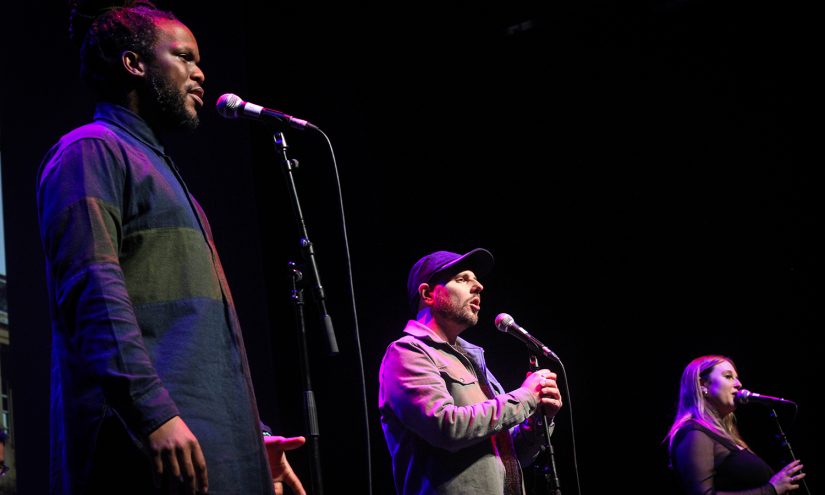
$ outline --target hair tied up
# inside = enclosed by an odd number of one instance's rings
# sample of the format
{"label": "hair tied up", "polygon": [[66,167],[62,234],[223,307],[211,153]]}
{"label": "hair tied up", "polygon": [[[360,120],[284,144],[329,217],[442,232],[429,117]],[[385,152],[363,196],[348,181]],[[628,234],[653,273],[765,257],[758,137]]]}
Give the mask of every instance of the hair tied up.
{"label": "hair tied up", "polygon": [[70,0],[69,25],[69,38],[78,48],[82,45],[83,41],[91,26],[98,17],[108,12],[122,8],[131,8],[142,7],[152,9],[158,9],[153,2],[146,0]]}

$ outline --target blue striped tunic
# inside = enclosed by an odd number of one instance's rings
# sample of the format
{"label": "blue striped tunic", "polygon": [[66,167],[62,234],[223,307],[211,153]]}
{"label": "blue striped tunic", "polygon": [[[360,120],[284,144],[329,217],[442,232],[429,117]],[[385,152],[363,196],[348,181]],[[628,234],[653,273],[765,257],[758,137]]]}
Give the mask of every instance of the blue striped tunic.
{"label": "blue striped tunic", "polygon": [[[53,327],[51,431],[52,435],[51,478],[53,493],[85,493],[93,487],[99,474],[125,468],[117,462],[133,455],[148,461],[147,435],[169,419],[179,414],[198,439],[207,461],[210,493],[272,493],[272,485],[259,428],[257,409],[237,315],[204,212],[188,191],[177,170],[150,127],[139,116],[122,107],[101,102],[97,108],[93,122],[64,135],[45,157],[38,178],[38,201],[41,236],[46,257]],[[128,477],[152,479],[145,463]]]}

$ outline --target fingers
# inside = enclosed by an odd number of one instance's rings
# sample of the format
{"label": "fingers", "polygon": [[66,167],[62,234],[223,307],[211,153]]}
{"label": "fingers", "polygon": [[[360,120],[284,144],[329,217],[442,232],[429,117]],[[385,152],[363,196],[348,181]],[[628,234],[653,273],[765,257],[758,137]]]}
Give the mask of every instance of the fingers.
{"label": "fingers", "polygon": [[546,415],[554,415],[562,408],[562,400],[560,391],[556,382],[556,374],[551,372],[546,372],[546,377],[541,380],[540,385],[540,403]]}
{"label": "fingers", "polygon": [[806,477],[806,473],[800,472],[804,467],[799,460],[795,460],[783,468],[782,472],[787,480],[788,487],[792,489],[797,489],[798,487],[797,483]]}
{"label": "fingers", "polygon": [[284,451],[287,451],[296,449],[303,445],[306,441],[305,437],[301,436],[295,437],[267,436],[263,438],[268,450],[274,448]]}
{"label": "fingers", "polygon": [[206,461],[199,443],[195,443],[193,450],[192,460],[194,461],[196,487],[199,493],[206,493],[208,490],[208,475]]}
{"label": "fingers", "polygon": [[182,476],[181,477],[186,489],[187,493],[194,494],[196,490],[195,468],[191,457],[190,450],[185,448],[176,450],[177,457],[177,461],[180,467]]}
{"label": "fingers", "polygon": [[273,483],[273,487],[275,495],[283,495],[283,482],[279,481],[274,481]]}
{"label": "fingers", "polygon": [[206,493],[208,489],[208,479],[206,461],[199,443],[180,417],[174,417],[162,425],[149,435],[149,440],[152,452],[152,460],[159,485],[170,492],[177,494],[183,492],[191,494],[200,493]]}
{"label": "fingers", "polygon": [[543,369],[530,373],[528,373],[528,377],[535,375],[535,378],[556,380],[557,374],[547,369]]}
{"label": "fingers", "polygon": [[795,482],[804,478],[807,474],[802,472],[803,466],[798,459],[790,464],[786,468],[786,472],[788,475],[790,480]]}
{"label": "fingers", "polygon": [[168,487],[170,493],[178,493],[182,491],[189,494],[200,494],[208,492],[208,477],[205,459],[199,443],[194,442],[189,445],[180,446],[174,450],[170,449],[163,451],[162,455],[165,462],[161,463],[158,474],[162,476],[164,486]]}
{"label": "fingers", "polygon": [[165,450],[162,454],[165,462],[165,466],[164,470],[167,476],[175,478],[180,478],[181,474],[181,470],[175,450]]}
{"label": "fingers", "polygon": [[284,480],[290,487],[295,494],[296,495],[306,495],[306,491],[304,489],[301,482],[295,473],[290,467],[285,474]]}
{"label": "fingers", "polygon": [[562,401],[559,399],[542,398],[541,403],[541,407],[545,415],[550,416],[554,416],[561,409],[562,405]]}
{"label": "fingers", "polygon": [[162,457],[160,452],[154,451],[152,457],[152,459],[154,466],[156,474],[159,480],[163,476],[164,472],[164,465]]}
{"label": "fingers", "polygon": [[557,375],[549,370],[543,369],[527,375],[527,377],[523,383],[522,386],[530,390],[537,395],[541,395],[544,388],[556,388],[556,381]]}

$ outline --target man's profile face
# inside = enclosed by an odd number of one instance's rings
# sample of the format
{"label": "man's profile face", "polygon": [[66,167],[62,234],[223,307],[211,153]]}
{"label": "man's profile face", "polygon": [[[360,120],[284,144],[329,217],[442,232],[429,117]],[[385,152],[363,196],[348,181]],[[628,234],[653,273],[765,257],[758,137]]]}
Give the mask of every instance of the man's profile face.
{"label": "man's profile face", "polygon": [[473,272],[468,269],[455,275],[444,283],[436,284],[433,289],[434,293],[434,301],[432,311],[454,322],[469,327],[477,324],[481,301],[480,294],[483,288]]}
{"label": "man's profile face", "polygon": [[202,86],[205,76],[198,66],[200,58],[197,42],[189,29],[179,21],[171,20],[157,20],[157,37],[153,51],[153,58],[147,62],[146,73],[146,84],[141,110],[155,124],[163,128],[176,128],[193,129],[197,127],[199,122],[197,111],[203,106],[203,91]]}

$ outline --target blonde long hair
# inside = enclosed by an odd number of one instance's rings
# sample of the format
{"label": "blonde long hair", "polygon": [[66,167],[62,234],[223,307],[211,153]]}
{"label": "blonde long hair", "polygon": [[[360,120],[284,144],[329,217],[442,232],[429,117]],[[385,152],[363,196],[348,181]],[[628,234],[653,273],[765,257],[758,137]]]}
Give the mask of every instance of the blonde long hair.
{"label": "blonde long hair", "polygon": [[669,448],[672,452],[674,438],[677,433],[689,421],[693,421],[704,427],[744,448],[749,448],[738,432],[734,414],[728,414],[721,418],[717,411],[707,402],[702,391],[702,382],[708,379],[715,366],[725,362],[736,368],[732,360],[728,357],[716,355],[709,355],[697,358],[690,362],[685,368],[681,378],[678,407],[676,418],[666,438],[669,443]]}

